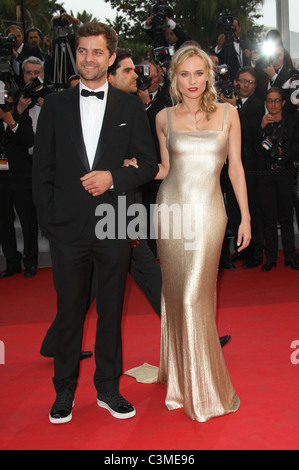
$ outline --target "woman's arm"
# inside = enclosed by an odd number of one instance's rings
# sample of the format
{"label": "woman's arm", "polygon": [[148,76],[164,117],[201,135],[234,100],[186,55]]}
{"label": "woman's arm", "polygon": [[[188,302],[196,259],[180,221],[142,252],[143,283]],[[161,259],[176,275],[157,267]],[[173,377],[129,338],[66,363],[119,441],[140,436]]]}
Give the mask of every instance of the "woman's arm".
{"label": "woman's arm", "polygon": [[241,159],[241,130],[239,118],[237,110],[234,107],[230,106],[228,118],[229,120],[229,140],[228,159],[229,161],[228,172],[240,210],[241,216],[241,222],[239,228],[237,244],[239,252],[249,246],[251,236],[250,215],[248,205],[247,189],[244,171]]}
{"label": "woman's arm", "polygon": [[155,177],[155,179],[159,180],[163,180],[167,176],[169,169],[169,155],[168,150],[166,145],[167,127],[167,112],[165,107],[157,114],[156,119],[156,129],[159,142],[160,149],[161,163],[157,165],[159,166],[159,171]]}

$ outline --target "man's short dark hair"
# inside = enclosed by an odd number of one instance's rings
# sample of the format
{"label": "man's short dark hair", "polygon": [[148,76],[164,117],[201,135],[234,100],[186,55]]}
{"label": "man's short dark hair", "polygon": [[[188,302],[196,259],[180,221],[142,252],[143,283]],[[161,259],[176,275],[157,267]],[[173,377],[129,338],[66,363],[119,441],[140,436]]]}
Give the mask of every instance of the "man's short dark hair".
{"label": "man's short dark hair", "polygon": [[80,37],[84,37],[97,36],[102,35],[106,37],[107,47],[110,53],[110,57],[117,50],[118,38],[115,30],[111,27],[103,23],[97,22],[91,22],[83,25],[77,30],[76,37],[76,49],[77,49]]}
{"label": "man's short dark hair", "polygon": [[255,79],[256,80],[257,80],[257,76],[256,72],[254,68],[250,66],[245,66],[241,68],[240,68],[237,73],[235,79],[236,81],[239,80],[240,75],[244,73],[248,73],[252,75]]}
{"label": "man's short dark hair", "polygon": [[131,58],[132,60],[132,53],[131,49],[127,48],[118,48],[116,54],[116,58],[112,66],[108,68],[108,73],[112,75],[115,75],[117,70],[120,66],[120,62],[126,58]]}

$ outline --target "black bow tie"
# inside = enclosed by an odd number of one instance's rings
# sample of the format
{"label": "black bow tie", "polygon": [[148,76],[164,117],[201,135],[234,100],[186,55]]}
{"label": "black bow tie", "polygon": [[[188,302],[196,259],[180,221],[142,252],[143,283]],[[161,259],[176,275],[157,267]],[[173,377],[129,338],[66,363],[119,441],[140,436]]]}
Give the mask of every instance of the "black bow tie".
{"label": "black bow tie", "polygon": [[104,91],[95,92],[86,90],[87,89],[82,89],[81,94],[82,96],[87,97],[91,96],[95,96],[99,99],[103,100],[104,96]]}

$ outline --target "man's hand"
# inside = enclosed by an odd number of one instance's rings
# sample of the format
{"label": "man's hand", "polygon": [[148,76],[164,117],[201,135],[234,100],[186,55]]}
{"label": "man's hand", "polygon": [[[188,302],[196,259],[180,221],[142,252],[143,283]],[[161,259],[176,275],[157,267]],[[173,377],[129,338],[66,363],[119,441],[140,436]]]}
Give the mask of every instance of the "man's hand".
{"label": "man's hand", "polygon": [[149,91],[148,89],[144,90],[137,89],[137,94],[142,100],[146,105],[150,103],[151,100],[150,99]]}
{"label": "man's hand", "polygon": [[31,104],[32,103],[32,99],[30,98],[25,98],[23,97],[25,96],[21,95],[18,102],[17,109],[18,114],[22,114]]}
{"label": "man's hand", "polygon": [[88,173],[81,178],[80,179],[85,190],[94,196],[99,196],[105,192],[113,186],[113,179],[110,171],[93,171]]}
{"label": "man's hand", "polygon": [[273,116],[269,113],[265,115],[264,115],[262,119],[261,126],[263,128],[264,128],[268,125],[267,124],[275,122]]}

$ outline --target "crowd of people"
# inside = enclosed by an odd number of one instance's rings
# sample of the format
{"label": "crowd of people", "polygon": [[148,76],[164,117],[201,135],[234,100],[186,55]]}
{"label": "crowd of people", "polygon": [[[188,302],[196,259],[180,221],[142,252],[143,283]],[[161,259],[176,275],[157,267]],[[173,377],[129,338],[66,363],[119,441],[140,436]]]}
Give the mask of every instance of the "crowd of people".
{"label": "crowd of people", "polygon": [[[48,52],[43,52],[41,31],[33,26],[24,33],[18,25],[10,25],[6,32],[15,36],[6,101],[0,108],[1,171],[0,176],[0,241],[7,266],[0,276],[4,278],[20,272],[23,264],[25,277],[36,276],[38,264],[38,229],[49,241],[57,303],[56,316],[43,341],[41,355],[54,357],[54,384],[56,395],[49,417],[51,423],[62,424],[71,421],[81,359],[92,354],[81,350],[85,316],[95,297],[99,319],[96,333],[94,385],[97,391],[97,404],[119,419],[135,417],[136,409],[119,393],[119,379],[122,374],[121,320],[126,280],[128,271],[142,289],[161,320],[161,353],[156,382],[167,383],[166,404],[169,409],[182,408],[191,419],[202,421],[238,410],[240,402],[232,385],[221,349],[229,340],[229,336],[219,338],[215,321],[216,280],[219,269],[235,269],[234,261],[242,258],[245,270],[261,265],[264,272],[275,268],[277,260],[279,223],[286,267],[298,270],[294,228],[294,208],[298,219],[298,158],[299,152],[297,74],[277,32],[270,32],[275,47],[270,57],[262,56],[240,37],[241,27],[235,18],[229,37],[222,33],[207,53],[185,33],[173,19],[166,16],[162,38],[159,32],[159,57],[156,48],[136,66],[130,50],[117,48],[118,39],[114,30],[103,23],[84,24],[64,13],[55,24],[57,37],[52,45],[46,37]],[[186,250],[182,238],[151,237],[152,204],[189,206],[199,239],[197,249]],[[106,219],[101,207],[113,207],[113,228],[123,220],[127,227],[131,220],[127,208],[136,202],[145,205],[148,220],[143,220],[145,233],[136,240],[129,237],[100,238],[95,228]],[[14,224],[16,212],[19,217],[24,238],[24,254],[18,251]],[[142,25],[154,43],[156,39],[152,14]],[[79,26],[76,38],[67,34],[64,19]],[[231,257],[230,238],[233,234],[235,252]],[[161,212],[157,230],[163,230],[163,216]],[[118,198],[124,198],[126,206],[120,210]]]}
{"label": "crowd of people", "polygon": [[[57,294],[57,315],[43,343],[43,355],[54,356],[56,400],[50,412],[50,422],[60,424],[70,421],[78,378],[84,320],[91,301],[96,298],[99,317],[95,349],[96,370],[94,377],[98,405],[120,419],[132,418],[137,410],[119,394],[119,378],[122,374],[121,319],[126,279],[128,270],[141,287],[158,315],[162,317],[162,345],[158,381],[168,383],[166,405],[171,409],[183,406],[191,418],[200,421],[238,410],[239,400],[232,386],[221,351],[228,338],[218,338],[215,322],[215,280],[219,268],[234,269],[233,261],[243,256],[243,268],[253,268],[263,264],[262,271],[270,271],[276,264],[278,245],[277,223],[280,227],[286,266],[298,270],[294,229],[294,207],[299,211],[294,189],[298,159],[297,100],[292,88],[296,71],[290,66],[280,38],[275,37],[275,50],[268,63],[261,63],[261,57],[239,38],[241,27],[235,18],[232,38],[220,35],[208,54],[180,28],[172,18],[165,17],[164,44],[165,61],[145,57],[137,68],[143,70],[142,85],[130,50],[117,48],[117,37],[114,30],[101,23],[81,25],[75,38],[68,37],[60,30],[50,55],[41,52],[41,31],[31,27],[26,33],[26,42],[19,26],[11,25],[6,32],[15,34],[12,61],[11,89],[1,110],[0,239],[7,266],[0,276],[4,278],[21,271],[22,258],[27,278],[36,275],[38,263],[38,226],[50,245],[54,283]],[[114,207],[115,225],[120,221],[116,196],[124,196],[128,207],[138,200],[147,208],[147,217],[153,217],[150,208],[158,196],[160,204],[189,203],[193,211],[201,200],[203,211],[201,248],[190,252],[184,251],[182,240],[158,240],[158,248],[148,233],[132,244],[129,239],[98,239],[95,229],[101,205]],[[24,256],[18,251],[14,225],[14,210],[20,218],[24,241]],[[200,409],[201,396],[194,400],[189,398],[190,382],[199,396],[206,388],[214,398]],[[229,75],[222,84],[220,67],[225,59]],[[228,231],[234,234],[235,254],[230,256]],[[194,365],[204,364],[208,373],[192,373]],[[152,16],[143,25],[152,38]],[[185,333],[187,337],[188,355],[184,355]],[[198,337],[190,341],[194,331],[199,331]],[[63,15],[70,22],[77,22],[68,15]],[[202,148],[202,158],[198,159],[198,148]],[[162,275],[157,259],[161,257]]]}
{"label": "crowd of people", "polygon": [[[220,101],[230,103],[238,108],[242,131],[242,160],[246,176],[252,222],[253,239],[248,250],[240,255],[235,251],[231,257],[231,238],[235,239],[240,215],[227,173],[228,169],[225,164],[221,177],[229,222],[224,242],[219,269],[235,269],[234,262],[242,258],[244,268],[252,268],[262,264],[262,271],[268,271],[276,265],[278,242],[278,231],[280,227],[286,265],[298,270],[295,244],[294,225],[299,219],[298,182],[297,120],[298,99],[292,99],[296,90],[291,87],[297,79],[290,55],[284,48],[278,31],[270,31],[264,40],[271,40],[274,46],[270,56],[263,57],[247,42],[241,38],[241,25],[236,17],[232,26],[233,35],[229,38],[222,32],[208,52],[213,64]],[[10,90],[7,100],[13,102],[10,110],[1,109],[0,113],[5,130],[2,140],[2,154],[7,156],[7,172],[1,172],[1,217],[0,231],[2,250],[8,266],[0,275],[6,277],[21,270],[23,260],[25,277],[31,277],[37,273],[38,259],[38,225],[31,197],[31,168],[30,158],[20,158],[20,155],[33,155],[32,135],[36,130],[37,119],[46,94],[54,90],[76,85],[79,79],[74,63],[75,51],[75,38],[59,25],[56,29],[56,38],[53,43],[48,36],[44,37],[38,28],[30,27],[24,34],[20,26],[13,24],[7,28],[6,34],[14,34],[16,38],[11,61]],[[138,86],[138,72],[134,67],[134,59],[129,50],[119,50],[118,57],[109,74],[111,83],[115,86],[138,95],[145,104],[159,163],[160,152],[155,123],[156,114],[164,107],[171,105],[168,86],[168,71],[170,58],[182,44],[193,43],[191,39],[172,18],[166,16],[163,39],[159,35],[159,44],[165,48],[166,56],[160,62],[149,49],[140,64],[149,66],[148,86]],[[150,218],[150,206],[155,203],[157,192],[161,182],[154,179],[143,186],[141,196]],[[14,226],[15,210],[20,220],[24,242],[23,256],[18,250]],[[151,15],[142,26],[154,44],[155,34]],[[80,21],[65,13],[58,19],[79,26]],[[148,235],[148,245],[157,258],[156,242]],[[227,65],[227,74],[224,80],[221,70],[223,63]],[[39,78],[43,81],[34,85],[29,86]],[[263,265],[265,252],[267,261]]]}

